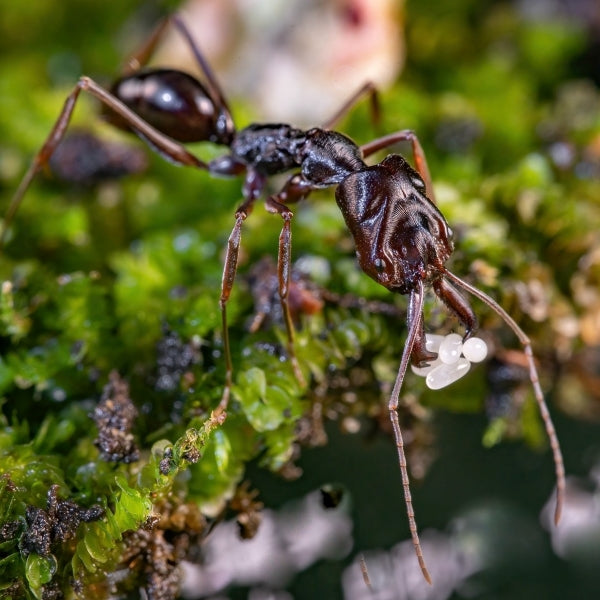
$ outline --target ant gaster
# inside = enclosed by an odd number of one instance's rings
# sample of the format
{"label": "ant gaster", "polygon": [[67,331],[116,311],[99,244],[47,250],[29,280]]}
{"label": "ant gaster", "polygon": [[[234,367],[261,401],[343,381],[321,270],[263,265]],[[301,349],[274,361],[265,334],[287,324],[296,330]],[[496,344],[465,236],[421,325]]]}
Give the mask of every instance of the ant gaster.
{"label": "ant gaster", "polygon": [[[425,287],[430,287],[465,328],[465,340],[477,327],[476,315],[457,287],[471,294],[495,311],[516,334],[526,354],[531,382],[553,452],[557,484],[555,522],[559,521],[565,488],[563,461],[556,433],[541,391],[530,340],[514,320],[489,296],[450,272],[445,265],[453,251],[452,232],[434,202],[431,180],[421,145],[412,131],[402,130],[360,146],[344,135],[329,128],[361,97],[368,93],[376,113],[378,96],[369,83],[356,92],[332,119],[320,127],[304,131],[286,124],[252,124],[237,131],[221,88],[182,20],[176,16],[160,25],[142,49],[129,62],[124,76],[108,92],[88,77],[82,77],[69,96],[51,132],[24,177],[13,198],[0,235],[2,240],[23,196],[35,175],[47,162],[64,135],[80,92],[86,90],[103,103],[105,116],[116,126],[134,132],[165,158],[177,164],[202,169],[216,176],[244,175],[243,200],[235,214],[235,223],[228,240],[220,295],[226,375],[223,397],[215,413],[224,418],[232,383],[232,371],[226,311],[236,272],[242,225],[271,175],[297,170],[276,194],[266,198],[266,209],[282,217],[283,225],[279,241],[278,266],[279,293],[287,331],[289,357],[296,377],[303,382],[303,375],[294,352],[294,332],[288,304],[291,257],[291,210],[286,205],[307,197],[314,189],[335,187],[335,198],[355,242],[359,264],[366,274],[389,290],[408,296],[407,338],[388,406],[397,448],[410,529],[416,554],[425,579],[432,583],[422,554],[413,510],[403,442],[397,412],[401,388],[409,361],[421,366],[436,357],[425,346],[423,315]],[[188,74],[172,69],[142,69],[170,20],[185,38],[205,78],[204,84]],[[228,154],[206,163],[187,151],[182,142],[209,141],[228,147]],[[400,155],[391,154],[378,164],[368,166],[363,159],[403,140],[411,143],[415,164],[414,170]]]}

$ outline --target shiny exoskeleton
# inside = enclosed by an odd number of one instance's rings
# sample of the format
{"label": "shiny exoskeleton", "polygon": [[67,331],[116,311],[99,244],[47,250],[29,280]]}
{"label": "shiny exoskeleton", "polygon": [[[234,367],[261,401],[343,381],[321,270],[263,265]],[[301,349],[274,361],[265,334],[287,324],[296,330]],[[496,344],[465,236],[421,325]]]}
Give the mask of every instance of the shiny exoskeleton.
{"label": "shiny exoskeleton", "polygon": [[[102,101],[106,118],[116,126],[134,132],[168,160],[180,165],[203,169],[216,176],[243,175],[242,201],[235,214],[235,223],[228,240],[220,298],[222,312],[226,376],[223,397],[214,418],[223,420],[233,379],[227,325],[226,308],[235,278],[242,226],[270,176],[291,171],[291,175],[279,192],[265,199],[267,209],[284,219],[279,241],[278,270],[279,294],[288,336],[288,356],[298,380],[303,381],[303,373],[294,353],[294,332],[288,304],[291,257],[291,212],[288,205],[308,196],[313,189],[334,187],[336,200],[355,243],[358,262],[365,273],[392,292],[408,295],[408,333],[395,384],[388,405],[396,442],[411,533],[418,560],[426,580],[431,581],[422,553],[413,512],[402,436],[397,411],[401,387],[410,360],[420,365],[436,357],[425,346],[423,311],[425,289],[429,286],[461,323],[467,338],[478,325],[474,312],[457,287],[475,296],[498,314],[516,334],[524,349],[532,384],[553,452],[557,482],[556,522],[559,518],[565,489],[563,461],[557,437],[541,391],[530,340],[511,317],[493,299],[449,271],[445,264],[453,252],[452,232],[434,202],[432,186],[424,154],[414,133],[405,129],[361,146],[330,127],[362,96],[368,93],[376,109],[376,92],[369,83],[355,93],[333,118],[321,127],[303,130],[284,124],[253,124],[237,131],[224,96],[212,72],[180,17],[175,17],[162,23],[145,45],[129,62],[125,74],[108,92],[88,77],[82,77],[66,100],[64,108],[13,197],[3,225],[2,240],[24,194],[36,173],[47,163],[65,133],[78,96],[83,89]],[[173,23],[188,43],[204,76],[204,82],[175,69],[142,69],[168,24]],[[415,168],[397,154],[389,155],[376,165],[367,165],[365,158],[402,140],[411,144]],[[227,147],[225,155],[206,163],[189,152],[182,143],[208,141]]]}

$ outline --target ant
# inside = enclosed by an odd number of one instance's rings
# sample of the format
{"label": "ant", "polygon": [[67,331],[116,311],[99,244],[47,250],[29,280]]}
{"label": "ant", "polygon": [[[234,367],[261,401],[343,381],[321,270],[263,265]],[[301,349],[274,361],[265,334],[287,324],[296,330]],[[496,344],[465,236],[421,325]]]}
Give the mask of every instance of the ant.
{"label": "ant", "polygon": [[[465,328],[464,341],[477,329],[477,317],[458,287],[493,309],[515,334],[523,347],[529,370],[529,376],[553,453],[557,485],[555,523],[559,522],[565,491],[564,465],[558,439],[541,390],[530,340],[514,320],[494,299],[448,270],[446,264],[453,251],[453,233],[435,204],[428,166],[420,142],[411,130],[401,130],[360,146],[346,136],[330,128],[364,95],[369,94],[374,114],[378,108],[376,89],[368,83],[358,90],[331,119],[319,127],[303,131],[288,124],[255,123],[237,131],[226,100],[215,76],[179,15],[161,22],[142,49],[129,60],[123,76],[107,91],[90,78],[82,76],[66,100],[59,117],[14,194],[0,234],[1,243],[25,193],[38,171],[47,163],[64,135],[79,95],[84,90],[100,100],[106,117],[114,126],[137,134],[154,150],[173,163],[204,170],[214,176],[244,175],[243,200],[235,212],[235,223],[227,242],[220,296],[226,376],[222,399],[214,412],[220,423],[225,416],[232,384],[233,370],[227,324],[227,304],[235,278],[243,224],[271,176],[295,170],[279,191],[265,200],[267,210],[281,217],[283,224],[279,240],[277,270],[278,290],[287,333],[289,361],[299,382],[305,381],[294,351],[294,329],[288,300],[291,281],[291,222],[293,214],[287,205],[306,198],[313,190],[334,187],[336,201],[354,240],[358,262],[365,273],[392,292],[408,295],[407,337],[388,407],[396,445],[410,530],[416,556],[426,581],[432,582],[423,557],[413,509],[403,441],[397,412],[401,388],[409,362],[422,367],[437,357],[426,348],[423,313],[425,290],[428,286]],[[172,22],[186,40],[204,76],[204,83],[179,70],[160,68],[143,68],[168,24]],[[208,141],[227,147],[228,153],[209,162],[202,161],[183,147],[184,142]],[[403,140],[411,144],[415,169],[400,155],[390,154],[378,164],[367,165],[364,159]]]}

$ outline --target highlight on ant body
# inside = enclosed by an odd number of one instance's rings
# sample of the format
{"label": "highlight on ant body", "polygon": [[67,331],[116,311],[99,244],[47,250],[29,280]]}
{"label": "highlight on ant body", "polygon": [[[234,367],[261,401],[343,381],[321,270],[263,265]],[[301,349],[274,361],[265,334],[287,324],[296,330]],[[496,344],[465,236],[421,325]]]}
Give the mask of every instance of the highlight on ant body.
{"label": "highlight on ant body", "polygon": [[[328,122],[307,131],[282,123],[255,123],[238,130],[218,81],[181,18],[175,16],[162,22],[141,50],[129,60],[124,74],[108,91],[88,77],[81,77],[67,98],[60,115],[13,196],[0,233],[0,243],[4,243],[13,218],[24,195],[36,174],[47,164],[65,134],[80,92],[85,91],[101,101],[106,118],[116,127],[135,133],[164,158],[178,165],[196,168],[215,176],[243,176],[242,197],[227,244],[220,295],[226,373],[222,398],[212,417],[220,422],[225,416],[231,391],[233,371],[227,321],[227,305],[235,279],[243,225],[271,175],[292,172],[279,191],[265,199],[266,209],[282,219],[277,266],[278,291],[287,334],[287,353],[296,378],[303,383],[304,376],[294,350],[294,328],[289,305],[293,213],[288,206],[308,196],[314,190],[334,187],[336,201],[355,243],[358,262],[364,272],[391,292],[408,296],[407,324],[408,333],[388,405],[397,451],[410,530],[418,562],[426,580],[431,583],[419,539],[411,496],[403,440],[397,412],[404,377],[410,363],[428,377],[431,373],[438,388],[449,384],[459,373],[458,359],[471,363],[484,358],[486,351],[472,336],[478,326],[475,313],[459,289],[476,298],[497,314],[516,335],[524,350],[534,393],[552,449],[557,487],[555,522],[560,518],[565,488],[564,466],[558,439],[542,393],[530,339],[507,312],[493,298],[451,272],[445,265],[453,251],[452,231],[436,205],[428,166],[417,136],[410,130],[398,131],[361,145],[331,128],[362,96],[369,96],[374,114],[378,112],[377,93],[371,84],[363,85]],[[170,22],[175,26],[188,44],[203,75],[203,82],[180,70],[160,68],[143,68]],[[431,289],[464,328],[464,335],[437,342],[425,335],[423,311],[426,288]],[[206,163],[186,149],[185,142],[209,141],[226,148],[226,153]],[[364,159],[401,141],[410,143],[414,160],[414,168],[399,154],[389,154],[380,163],[369,165]],[[443,374],[434,363],[438,360],[447,366]],[[447,352],[455,356],[458,348],[457,360],[444,361]]]}

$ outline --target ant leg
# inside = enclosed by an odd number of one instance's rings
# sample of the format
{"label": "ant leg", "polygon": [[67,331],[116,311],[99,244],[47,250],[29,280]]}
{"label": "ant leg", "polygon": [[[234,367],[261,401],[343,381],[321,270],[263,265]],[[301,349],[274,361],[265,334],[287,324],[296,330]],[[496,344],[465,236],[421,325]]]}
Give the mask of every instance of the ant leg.
{"label": "ant leg", "polygon": [[60,114],[40,150],[34,157],[29,167],[12,198],[0,231],[0,247],[3,245],[6,233],[17,211],[25,193],[37,173],[45,166],[65,134],[80,93],[86,91],[98,99],[109,108],[126,120],[133,130],[154,150],[170,161],[182,166],[189,166],[209,170],[208,165],[189,152],[180,144],[157,130],[133,112],[117,98],[89,78],[84,76],[78,82],[66,99]]}
{"label": "ant leg", "polygon": [[222,413],[226,410],[229,400],[232,383],[233,367],[232,363],[226,307],[233,285],[237,269],[237,263],[241,238],[241,228],[243,223],[251,209],[250,203],[246,203],[239,207],[235,214],[235,225],[228,239],[221,286],[220,305],[222,320],[222,325],[223,345],[226,365],[225,382],[224,388],[217,412]]}
{"label": "ant leg", "polygon": [[[436,354],[429,351],[426,347],[426,337],[424,327],[424,323],[423,314],[419,315],[420,322],[415,339],[411,355],[411,363],[417,367],[423,367],[436,358]],[[411,313],[408,311],[407,318],[409,322],[414,318]],[[409,311],[410,311],[410,304],[409,306]]]}
{"label": "ant leg", "polygon": [[465,334],[463,337],[463,341],[467,339],[477,330],[478,326],[477,318],[472,308],[465,298],[449,283],[442,277],[434,280],[432,284],[433,289],[436,295],[440,298],[447,308],[455,314],[465,329]]}
{"label": "ant leg", "polygon": [[534,393],[552,450],[555,470],[557,493],[554,518],[555,524],[559,522],[563,506],[566,486],[564,463],[556,431],[546,404],[540,384],[530,339],[509,314],[492,298],[477,288],[461,279],[449,271],[444,270],[444,276],[451,280],[452,282],[477,298],[493,310],[513,331],[522,345],[529,365],[529,375]]}
{"label": "ant leg", "polygon": [[302,387],[306,386],[306,382],[299,365],[295,351],[295,332],[288,301],[291,273],[291,244],[292,240],[291,227],[291,221],[293,214],[288,207],[276,200],[277,197],[270,196],[266,201],[266,207],[269,212],[280,215],[283,220],[283,227],[279,238],[278,261],[278,276],[280,301],[285,323],[288,341],[288,353],[294,374],[297,380]]}
{"label": "ant leg", "polygon": [[424,303],[424,287],[422,281],[418,281],[418,287],[410,292],[407,318],[408,332],[396,380],[390,398],[388,407],[396,444],[403,487],[405,502],[412,541],[419,564],[424,577],[428,583],[432,585],[432,579],[427,569],[419,539],[410,489],[406,457],[404,451],[404,445],[397,411],[400,393],[404,378],[416,340],[419,334],[419,330],[422,326],[422,314]]}
{"label": "ant leg", "polygon": [[191,34],[189,30],[179,15],[172,16],[173,23],[184,37],[190,48],[196,60],[206,79],[206,82],[213,100],[230,118],[230,110],[221,87],[217,79],[212,70]]}
{"label": "ant leg", "polygon": [[427,192],[429,199],[435,203],[435,199],[432,180],[424,152],[416,134],[411,130],[402,130],[376,139],[360,147],[364,157],[366,157],[380,150],[391,146],[399,142],[408,141],[411,143],[412,151],[416,169],[423,179],[425,183]]}
{"label": "ant leg", "polygon": [[220,305],[222,321],[223,348],[226,366],[225,383],[221,400],[215,412],[216,415],[223,414],[228,405],[233,379],[233,367],[227,320],[227,313],[226,308],[233,286],[237,270],[242,225],[245,220],[252,210],[254,203],[260,194],[264,185],[265,177],[253,171],[249,171],[246,175],[245,183],[243,187],[244,201],[237,209],[235,215],[235,224],[228,239],[221,286]]}
{"label": "ant leg", "polygon": [[381,110],[378,91],[375,85],[371,82],[367,80],[340,108],[337,112],[321,125],[321,129],[332,129],[352,108],[356,104],[361,100],[363,96],[368,95],[370,107],[371,119],[375,126],[379,125],[381,118]]}
{"label": "ant leg", "polygon": [[155,29],[141,48],[132,56],[128,60],[123,70],[123,75],[130,75],[136,72],[146,64],[154,52],[158,43],[163,37],[171,24],[177,29],[184,38],[193,53],[194,57],[205,77],[210,96],[217,106],[223,110],[230,119],[231,117],[229,107],[221,88],[213,72],[187,27],[179,15],[174,15],[164,19]]}
{"label": "ant leg", "polygon": [[305,198],[314,190],[314,186],[309,182],[299,173],[297,173],[290,177],[286,182],[276,197],[281,201],[287,203],[296,202]]}
{"label": "ant leg", "polygon": [[131,75],[145,66],[154,52],[158,43],[163,37],[171,22],[171,18],[167,17],[158,24],[144,43],[135,53],[128,58],[122,70],[122,74],[125,76]]}

